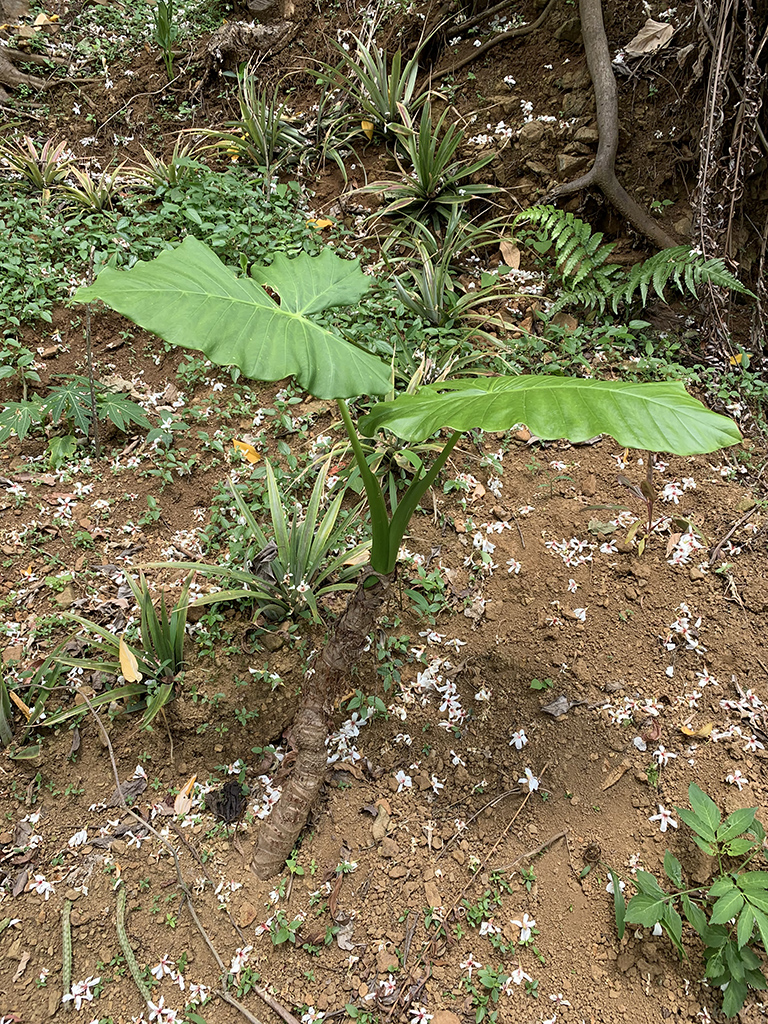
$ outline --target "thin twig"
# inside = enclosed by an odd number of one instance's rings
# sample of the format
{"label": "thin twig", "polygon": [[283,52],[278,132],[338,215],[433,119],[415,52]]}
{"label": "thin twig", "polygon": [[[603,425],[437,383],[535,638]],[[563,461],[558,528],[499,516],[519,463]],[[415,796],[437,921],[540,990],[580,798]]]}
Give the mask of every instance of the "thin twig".
{"label": "thin twig", "polygon": [[450,67],[434,74],[432,80],[437,81],[446,76],[454,73],[483,55],[496,45],[504,41],[522,37],[535,31],[542,26],[557,0],[550,0],[537,20],[527,25],[517,27],[506,32],[497,34]]}
{"label": "thin twig", "polygon": [[507,872],[515,870],[520,864],[529,862],[544,852],[556,842],[563,838],[567,838],[567,831],[561,831],[534,849],[522,855],[509,864],[492,868],[493,873],[500,872]]}
{"label": "thin twig", "polygon": [[732,526],[722,539],[711,548],[709,553],[708,564],[712,565],[717,558],[721,553],[723,547],[733,535],[740,526],[747,522],[758,508],[756,503],[751,509]]}
{"label": "thin twig", "polygon": [[233,997],[227,992],[222,991],[216,993],[223,1001],[233,1006],[252,1024],[261,1024],[263,1023]]}
{"label": "thin twig", "polygon": [[[97,405],[96,403],[92,343],[91,318],[91,304],[87,302],[85,317],[86,358],[88,371],[90,398],[91,421],[93,430],[94,452],[96,459],[100,459],[101,451]],[[92,245],[89,254],[87,280],[89,287],[93,282],[93,275],[95,246]]]}

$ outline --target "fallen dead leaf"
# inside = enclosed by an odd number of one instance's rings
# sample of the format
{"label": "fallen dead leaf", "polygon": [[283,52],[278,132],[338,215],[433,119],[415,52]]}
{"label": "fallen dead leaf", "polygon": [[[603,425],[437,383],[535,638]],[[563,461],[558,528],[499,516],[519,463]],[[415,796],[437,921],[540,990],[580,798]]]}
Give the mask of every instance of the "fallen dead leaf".
{"label": "fallen dead leaf", "polygon": [[520,251],[518,247],[506,239],[501,239],[499,246],[500,251],[505,265],[511,269],[519,270],[520,262]]}
{"label": "fallen dead leaf", "polygon": [[174,802],[174,810],[177,815],[182,815],[187,813],[191,809],[192,801],[192,794],[197,774],[193,774],[188,780],[177,795]]}
{"label": "fallen dead leaf", "polygon": [[659,22],[649,18],[639,31],[624,48],[625,52],[628,56],[639,56],[652,53],[667,46],[674,34],[674,28],[671,24]]}
{"label": "fallen dead leaf", "polygon": [[29,962],[31,954],[30,951],[25,951],[22,955],[18,967],[12,980],[15,984],[22,976]]}
{"label": "fallen dead leaf", "polygon": [[631,766],[629,762],[623,761],[608,777],[603,784],[601,788],[604,791],[610,788],[617,783],[630,768]]}
{"label": "fallen dead leaf", "polygon": [[241,441],[233,438],[232,443],[234,448],[241,452],[248,463],[253,464],[259,461],[262,458],[260,454],[251,443]]}
{"label": "fallen dead leaf", "polygon": [[688,737],[697,738],[709,738],[714,727],[714,722],[710,722],[703,725],[697,729],[693,729],[687,726],[680,726],[680,732]]}
{"label": "fallen dead leaf", "polygon": [[339,948],[345,951],[353,951],[355,947],[353,942],[351,941],[354,929],[354,921],[350,920],[345,924],[340,926],[336,934],[336,941]]}
{"label": "fallen dead leaf", "polygon": [[389,814],[383,806],[379,804],[376,819],[372,825],[372,836],[375,841],[379,842],[387,836],[387,829],[391,819]]}

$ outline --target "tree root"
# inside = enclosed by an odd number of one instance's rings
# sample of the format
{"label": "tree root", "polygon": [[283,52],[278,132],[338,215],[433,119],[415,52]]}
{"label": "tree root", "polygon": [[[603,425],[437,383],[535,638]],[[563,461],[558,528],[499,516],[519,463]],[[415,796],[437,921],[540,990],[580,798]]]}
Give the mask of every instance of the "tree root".
{"label": "tree root", "polygon": [[2,94],[2,87],[6,87],[11,89],[15,89],[23,85],[38,91],[42,90],[46,87],[46,83],[42,78],[19,71],[9,59],[0,50],[0,94]]}
{"label": "tree root", "polygon": [[369,574],[357,587],[324,650],[318,659],[315,670],[306,680],[300,706],[291,728],[292,738],[297,754],[292,774],[283,789],[281,797],[259,830],[250,867],[260,879],[268,879],[279,872],[294,846],[324,779],[327,760],[325,743],[328,734],[327,717],[331,702],[341,682],[361,657],[389,589],[390,578]]}
{"label": "tree root", "polygon": [[[543,12],[536,21],[495,35],[452,66],[436,73],[432,76],[431,81],[435,82],[455,72],[488,52],[491,48],[504,41],[522,37],[535,31],[543,25],[550,12],[558,0],[549,0]],[[497,5],[502,7],[507,5]]]}
{"label": "tree root", "polygon": [[615,164],[619,139],[618,91],[613,71],[603,19],[601,0],[579,0],[580,18],[587,62],[595,93],[599,138],[597,154],[592,167],[584,176],[556,187],[544,201],[553,201],[582,190],[596,186],[615,209],[638,231],[660,249],[672,247],[679,243],[660,226],[623,188],[616,177]]}

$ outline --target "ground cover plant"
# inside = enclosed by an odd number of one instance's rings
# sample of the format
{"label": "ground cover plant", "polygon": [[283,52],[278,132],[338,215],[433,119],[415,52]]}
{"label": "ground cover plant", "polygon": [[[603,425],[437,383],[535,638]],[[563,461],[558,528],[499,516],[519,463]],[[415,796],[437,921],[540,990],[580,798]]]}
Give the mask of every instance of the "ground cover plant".
{"label": "ground cover plant", "polygon": [[[766,736],[762,319],[758,106],[742,28],[719,60],[707,48],[728,35],[706,6],[601,2],[612,63],[595,70],[571,20],[578,5],[519,1],[499,12],[475,5],[438,26],[395,1],[370,7],[199,3],[36,7],[0,0],[0,81],[10,60],[26,77],[9,85],[0,206],[0,507],[0,1020],[37,1022],[62,1011],[98,1024],[348,1020],[548,1022],[763,1019],[761,832]],[[619,121],[605,106],[607,77],[615,77],[622,128],[615,173],[673,247],[656,254],[588,189],[553,208],[553,190],[582,172]],[[172,342],[73,292],[133,281],[179,329]],[[621,61],[619,51],[650,15],[672,45]],[[234,341],[207,305],[212,281],[219,301],[252,314]],[[164,285],[192,281],[198,317],[145,277],[163,268]],[[735,89],[701,112],[710,62]],[[723,146],[706,128],[724,123]]]}

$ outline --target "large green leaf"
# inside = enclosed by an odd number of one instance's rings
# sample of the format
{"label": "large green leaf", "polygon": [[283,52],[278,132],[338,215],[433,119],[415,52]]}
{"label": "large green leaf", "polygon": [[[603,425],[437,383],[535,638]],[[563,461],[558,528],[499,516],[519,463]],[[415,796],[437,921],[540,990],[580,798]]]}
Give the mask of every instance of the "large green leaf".
{"label": "large green leaf", "polygon": [[740,433],[731,420],[712,412],[688,394],[680,382],[642,384],[554,377],[510,376],[446,381],[421,388],[416,395],[404,394],[391,402],[380,403],[358,423],[363,433],[368,436],[385,427],[404,440],[418,443],[445,426],[460,431],[478,428],[489,431],[505,431],[521,422],[542,439],[564,438],[578,443],[601,433],[609,434],[623,447],[687,455],[711,451],[740,442]]}
{"label": "large green leaf", "polygon": [[[359,349],[310,319],[310,315],[336,306],[356,304],[371,286],[372,280],[363,273],[357,260],[343,260],[328,248],[315,258],[303,253],[291,260],[279,253],[270,267],[252,270],[253,278],[240,277],[223,264],[210,248],[190,235],[176,249],[163,251],[151,262],[139,262],[125,272],[106,266],[92,285],[77,290],[75,299],[86,302],[98,299],[174,345],[202,351],[214,364],[237,367],[250,379],[272,381],[294,376],[299,385],[316,397],[328,399],[385,394],[391,389],[390,370],[380,359]],[[261,285],[268,285],[280,298],[276,301]]]}

